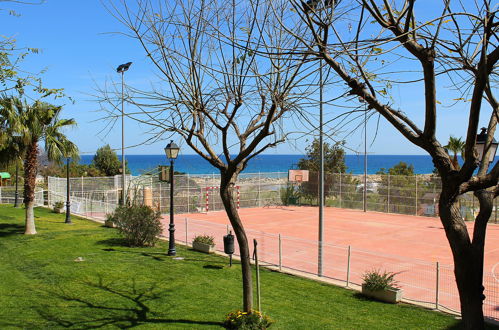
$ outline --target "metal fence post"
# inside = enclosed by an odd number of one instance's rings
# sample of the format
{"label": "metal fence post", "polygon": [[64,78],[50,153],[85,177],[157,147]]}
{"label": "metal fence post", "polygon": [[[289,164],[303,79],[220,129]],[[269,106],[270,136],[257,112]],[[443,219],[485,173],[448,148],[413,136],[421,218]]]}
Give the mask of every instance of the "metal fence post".
{"label": "metal fence post", "polygon": [[435,309],[439,310],[439,281],[440,273],[439,262],[436,262],[436,288],[435,293],[436,291],[435,302]]}
{"label": "metal fence post", "polygon": [[258,191],[257,195],[258,201],[258,207],[261,207],[261,179],[260,170],[258,173]]}
{"label": "metal fence post", "polygon": [[390,174],[387,174],[388,178],[387,177],[388,182],[387,195],[387,213],[390,213]]}
{"label": "metal fence post", "polygon": [[[279,198],[278,202],[282,202],[281,191],[282,188],[283,190],[282,186],[281,181],[280,179],[279,182],[278,197]],[[279,176],[280,178],[280,175]]]}
{"label": "metal fence post", "polygon": [[280,233],[278,237],[279,249],[279,271],[283,270],[282,269],[282,244],[281,235]]}
{"label": "metal fence post", "polygon": [[340,171],[339,176],[339,206],[341,209],[342,205],[342,174]]}
{"label": "metal fence post", "polygon": [[185,241],[187,247],[188,245],[188,218],[185,218]]}
{"label": "metal fence post", "polygon": [[351,251],[351,247],[349,244],[348,248],[347,261],[347,274],[346,283],[346,287],[349,287],[350,281],[350,269]]}
{"label": "metal fence post", "polygon": [[494,207],[495,213],[495,222],[497,225],[497,198],[495,198],[495,209]]}
{"label": "metal fence post", "polygon": [[415,175],[415,215],[418,215],[418,184],[417,175]]}
{"label": "metal fence post", "polygon": [[162,186],[160,181],[159,186],[159,203],[158,201],[159,209],[159,210],[161,214],[161,207],[162,191],[161,193]]}
{"label": "metal fence post", "polygon": [[187,213],[190,213],[190,177],[188,172],[187,175]]}

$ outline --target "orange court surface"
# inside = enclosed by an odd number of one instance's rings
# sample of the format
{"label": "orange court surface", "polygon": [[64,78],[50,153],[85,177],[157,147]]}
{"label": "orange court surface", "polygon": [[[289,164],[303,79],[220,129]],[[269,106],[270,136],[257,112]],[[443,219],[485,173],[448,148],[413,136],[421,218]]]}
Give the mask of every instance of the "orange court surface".
{"label": "orange court surface", "polygon": [[[455,281],[451,251],[439,218],[435,218],[326,207],[324,211],[324,240],[322,246],[322,254],[319,259],[318,226],[318,207],[294,206],[274,206],[268,207],[239,209],[239,214],[245,227],[251,251],[253,251],[253,239],[257,239],[259,260],[263,263],[286,270],[321,276],[345,286],[359,288],[364,272],[371,270],[394,272],[397,285],[402,288],[405,301],[423,304],[428,307],[458,313],[460,308],[459,297]],[[208,213],[175,214],[175,236],[176,240],[190,244],[196,235],[209,235],[214,237],[217,251],[224,252],[223,237],[231,228],[225,211],[213,211]],[[490,222],[487,229],[483,285],[485,289],[484,313],[487,318],[499,321],[499,225]],[[163,235],[168,236],[168,216],[163,218],[164,230]],[[469,233],[473,231],[473,222],[467,222]],[[239,255],[237,243],[234,254]]]}
{"label": "orange court surface", "polygon": [[[326,207],[324,211],[324,243],[336,245],[349,246],[359,249],[432,262],[438,262],[448,265],[453,265],[451,251],[444,230],[439,218],[394,214],[347,209]],[[314,241],[318,241],[318,207],[292,206],[275,206],[262,208],[245,208],[239,209],[239,214],[246,229]],[[499,261],[499,225],[492,223],[488,224],[485,248],[485,271],[490,273]],[[175,216],[177,223],[185,218],[193,219],[226,225],[230,224],[225,211],[214,211],[207,213],[180,214]],[[472,236],[474,222],[467,222],[468,230]]]}

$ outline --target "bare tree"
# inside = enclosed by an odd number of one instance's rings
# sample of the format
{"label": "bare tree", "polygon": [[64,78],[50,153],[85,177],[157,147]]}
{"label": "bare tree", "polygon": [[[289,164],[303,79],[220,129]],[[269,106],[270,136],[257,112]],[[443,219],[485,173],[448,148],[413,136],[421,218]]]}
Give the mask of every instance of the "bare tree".
{"label": "bare tree", "polygon": [[[245,312],[252,309],[252,284],[249,247],[243,224],[238,214],[234,197],[234,185],[238,176],[252,158],[284,141],[287,135],[282,129],[282,122],[294,113],[303,110],[309,103],[308,96],[312,91],[306,67],[307,61],[303,55],[298,62],[279,54],[269,55],[276,49],[294,49],[299,41],[284,32],[269,10],[268,3],[261,1],[208,1],[184,0],[166,1],[138,0],[130,1],[109,2],[107,8],[127,29],[126,35],[140,43],[157,72],[160,83],[154,85],[148,90],[129,89],[129,98],[137,110],[126,115],[150,128],[148,142],[180,136],[189,147],[219,170],[221,175],[220,195],[240,247],[243,283],[243,304]],[[112,112],[115,107],[109,107],[109,102],[116,99],[116,90],[101,88],[102,105]],[[280,4],[276,1],[272,4],[278,8]]]}
{"label": "bare tree", "polygon": [[[302,42],[301,53],[308,52],[317,59],[323,60],[344,82],[352,100],[359,98],[368,103],[370,112],[376,112],[392,125],[410,142],[426,151],[432,158],[443,183],[439,201],[439,213],[453,254],[456,281],[459,291],[463,324],[468,329],[482,329],[484,325],[482,305],[484,300],[482,283],[485,235],[494,200],[499,192],[498,182],[499,164],[489,169],[490,146],[496,129],[498,106],[494,93],[497,89],[497,65],[499,58],[499,27],[497,3],[488,0],[466,1],[443,0],[432,4],[433,8],[417,7],[429,5],[413,0],[355,0],[331,1],[313,0],[306,2],[294,0],[290,4],[293,13],[285,16],[279,11],[274,11],[289,34]],[[468,123],[453,123],[466,129],[465,161],[461,169],[455,167],[451,158],[437,139],[438,113],[444,106],[464,108],[468,111]],[[410,116],[397,106],[390,92],[394,85],[410,95],[419,94],[425,103],[421,113],[424,119],[418,123],[418,113]],[[471,190],[478,199],[480,206],[472,236],[468,232],[459,208],[458,197]],[[475,144],[481,117],[488,121],[488,133],[484,155],[479,159]],[[308,33],[295,33],[295,26],[308,25]]]}

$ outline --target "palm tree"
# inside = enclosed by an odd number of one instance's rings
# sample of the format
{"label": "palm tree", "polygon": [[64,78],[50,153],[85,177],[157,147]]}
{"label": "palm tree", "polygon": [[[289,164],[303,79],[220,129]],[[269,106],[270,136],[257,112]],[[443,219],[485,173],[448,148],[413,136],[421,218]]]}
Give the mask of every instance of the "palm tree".
{"label": "palm tree", "polygon": [[452,151],[454,155],[453,156],[452,164],[457,171],[460,167],[457,156],[457,153],[461,153],[461,156],[464,157],[464,154],[465,142],[460,139],[462,138],[456,138],[452,136],[450,136],[448,144],[444,147],[447,152]]}
{"label": "palm tree", "polygon": [[35,188],[38,163],[39,143],[44,141],[44,147],[50,161],[61,163],[64,157],[78,157],[78,148],[62,133],[62,129],[77,124],[73,119],[59,119],[59,115],[62,110],[62,106],[55,106],[41,101],[37,101],[30,105],[26,101],[16,97],[4,97],[0,98],[0,161],[6,163],[18,156],[24,158],[24,202],[26,211],[25,234],[36,234],[33,209],[34,210]]}

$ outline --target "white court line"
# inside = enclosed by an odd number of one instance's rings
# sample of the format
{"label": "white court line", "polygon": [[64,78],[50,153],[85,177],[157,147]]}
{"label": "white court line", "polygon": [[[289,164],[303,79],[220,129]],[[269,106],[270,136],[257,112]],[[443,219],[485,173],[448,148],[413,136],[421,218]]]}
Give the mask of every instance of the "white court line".
{"label": "white court line", "polygon": [[491,270],[492,275],[497,282],[499,282],[499,278],[496,276],[495,271],[496,267],[499,266],[499,262],[497,263],[492,267],[492,272]]}

